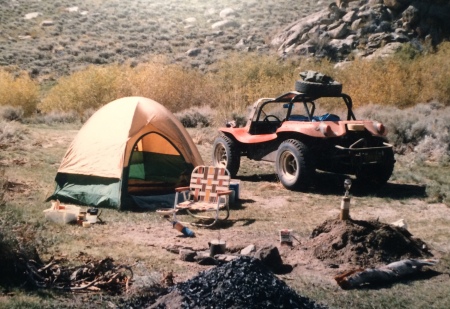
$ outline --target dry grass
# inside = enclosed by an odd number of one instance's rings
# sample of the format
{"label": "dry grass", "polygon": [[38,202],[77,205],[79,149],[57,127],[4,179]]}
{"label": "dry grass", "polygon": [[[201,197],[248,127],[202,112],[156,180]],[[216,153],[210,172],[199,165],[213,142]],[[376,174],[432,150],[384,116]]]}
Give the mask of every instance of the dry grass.
{"label": "dry grass", "polygon": [[[319,61],[304,59],[297,61],[282,61],[276,57],[253,54],[231,54],[225,59],[218,62],[213,72],[205,74],[193,69],[186,69],[178,65],[171,64],[164,57],[155,57],[151,61],[135,66],[129,64],[102,66],[93,66],[58,80],[55,86],[45,93],[39,108],[45,112],[58,111],[75,111],[81,115],[86,109],[95,109],[117,98],[127,96],[142,96],[151,98],[162,104],[175,113],[192,107],[209,106],[217,111],[215,123],[234,116],[246,115],[246,107],[261,97],[274,97],[292,89],[300,71],[315,70],[331,76],[344,85],[344,91],[352,96],[355,106],[363,106],[371,104],[404,108],[420,103],[434,101],[447,105],[450,92],[450,71],[445,60],[450,52],[449,44],[443,43],[437,52],[416,56],[412,59],[402,55],[408,51],[402,51],[395,57],[369,61],[357,60],[341,69],[335,69],[334,64],[325,60]],[[15,102],[24,102],[19,95]],[[7,80],[8,75],[3,75],[3,80]]]}
{"label": "dry grass", "polygon": [[401,108],[409,107],[415,104],[433,101],[437,101],[447,105],[450,103],[449,99],[450,89],[450,74],[448,61],[445,60],[450,51],[450,45],[447,41],[439,45],[438,52],[419,55],[412,58],[407,56],[408,51],[407,46],[394,57],[369,61],[357,60],[347,66],[343,69],[338,71],[334,75],[337,80],[343,83],[345,92],[351,95],[356,106],[362,106],[370,103],[382,105],[389,105]]}
{"label": "dry grass", "polygon": [[39,106],[44,112],[59,111],[75,111],[81,115],[88,109],[96,109],[120,97],[133,96],[141,96],[150,98],[160,103],[174,112],[196,106],[200,106],[215,101],[214,96],[215,92],[210,89],[206,76],[196,71],[187,71],[180,66],[167,64],[164,59],[156,59],[153,62],[132,67],[129,65],[93,66],[67,77],[61,78],[58,82],[48,93]]}

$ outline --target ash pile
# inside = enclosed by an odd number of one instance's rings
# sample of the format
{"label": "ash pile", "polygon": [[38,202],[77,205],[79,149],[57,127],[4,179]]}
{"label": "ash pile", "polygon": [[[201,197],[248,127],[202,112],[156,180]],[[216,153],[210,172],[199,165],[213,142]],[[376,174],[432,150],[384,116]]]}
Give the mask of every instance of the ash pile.
{"label": "ash pile", "polygon": [[232,261],[227,263],[200,273],[199,275],[187,281],[178,284],[171,288],[169,293],[161,297],[152,305],[147,308],[214,308],[218,309],[223,308],[299,308],[324,309],[325,307],[316,303],[309,299],[298,294],[283,281],[277,278],[260,260],[244,256],[242,256]]}

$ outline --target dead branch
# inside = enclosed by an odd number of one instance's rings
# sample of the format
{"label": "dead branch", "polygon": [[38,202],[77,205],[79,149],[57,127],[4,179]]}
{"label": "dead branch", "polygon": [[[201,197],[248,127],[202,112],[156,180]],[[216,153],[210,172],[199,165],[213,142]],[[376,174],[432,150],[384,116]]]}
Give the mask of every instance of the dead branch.
{"label": "dead branch", "polygon": [[91,291],[98,291],[102,290],[114,293],[121,293],[124,289],[126,292],[133,277],[133,273],[131,267],[124,265],[114,266],[112,258],[108,258],[98,261],[90,261],[84,265],[73,267],[68,267],[64,268],[52,259],[46,265],[42,265],[34,260],[28,260],[26,264],[28,277],[29,281],[35,286],[39,288],[51,288],[60,290],[75,291],[73,292],[86,290]]}

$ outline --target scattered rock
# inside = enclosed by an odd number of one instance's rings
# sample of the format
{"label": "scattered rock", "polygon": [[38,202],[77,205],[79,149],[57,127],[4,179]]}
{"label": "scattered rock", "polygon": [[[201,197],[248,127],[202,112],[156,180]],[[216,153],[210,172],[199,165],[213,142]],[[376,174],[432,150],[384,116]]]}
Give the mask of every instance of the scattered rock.
{"label": "scattered rock", "polygon": [[51,20],[44,20],[46,21],[42,21],[40,25],[43,27],[45,27],[54,26],[54,22]]}
{"label": "scattered rock", "polygon": [[198,254],[195,251],[187,249],[180,249],[179,252],[179,256],[180,260],[189,262],[193,262],[195,260],[195,256]]}
{"label": "scattered rock", "polygon": [[221,10],[219,14],[219,15],[222,19],[226,19],[230,17],[232,17],[236,15],[235,11],[231,8],[224,8],[226,9]]}
{"label": "scattered rock", "polygon": [[192,48],[194,49],[189,49],[186,53],[186,55],[190,57],[194,57],[198,56],[201,52],[202,50],[199,48]]}
{"label": "scattered rock", "polygon": [[255,245],[251,244],[252,245],[249,245],[240,251],[240,254],[243,255],[250,255],[256,251],[256,249]]}
{"label": "scattered rock", "polygon": [[224,21],[219,21],[213,24],[212,24],[211,28],[214,29],[232,28],[239,28],[240,26],[240,25],[237,21],[231,20],[222,20]]}
{"label": "scattered rock", "polygon": [[79,7],[75,6],[73,7],[71,7],[64,9],[68,12],[72,12],[70,13],[77,12],[79,11]]}
{"label": "scattered rock", "polygon": [[185,23],[192,24],[197,22],[197,19],[194,17],[188,17],[190,18],[186,18],[184,21]]}
{"label": "scattered rock", "polygon": [[33,13],[29,13],[24,16],[24,20],[25,18],[26,20],[35,18],[41,15],[41,13],[37,12],[31,12]]}
{"label": "scattered rock", "polygon": [[268,245],[259,249],[255,252],[253,256],[257,259],[262,261],[263,264],[274,272],[276,273],[280,270],[281,270],[283,266],[283,262],[280,255],[278,248],[272,245]]}

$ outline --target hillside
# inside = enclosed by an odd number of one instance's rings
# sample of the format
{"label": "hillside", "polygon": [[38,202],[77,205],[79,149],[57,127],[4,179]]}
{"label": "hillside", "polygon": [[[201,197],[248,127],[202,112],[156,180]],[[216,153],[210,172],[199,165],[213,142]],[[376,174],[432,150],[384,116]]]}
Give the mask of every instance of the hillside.
{"label": "hillside", "polygon": [[175,1],[148,1],[136,0],[124,1],[64,0],[56,2],[49,0],[36,1],[19,0],[15,1],[0,1],[0,66],[10,66],[29,71],[32,76],[44,79],[53,79],[90,64],[122,63],[130,60],[134,64],[147,60],[156,55],[162,55],[187,67],[192,67],[207,71],[209,65],[224,57],[231,51],[257,51],[261,53],[276,52],[269,47],[271,38],[281,29],[295,21],[327,6],[323,1],[296,1],[292,0],[278,1],[271,0],[257,1],[253,0],[247,1],[226,0],[220,2],[209,0]]}

